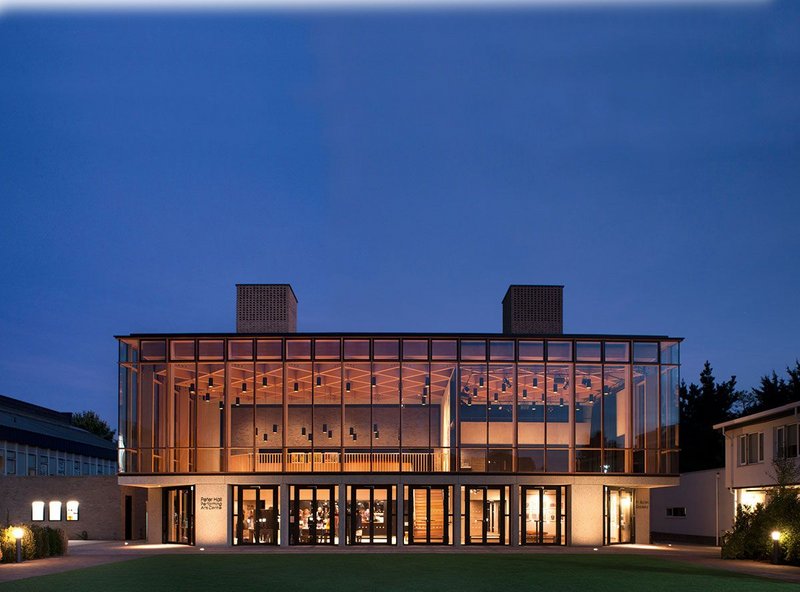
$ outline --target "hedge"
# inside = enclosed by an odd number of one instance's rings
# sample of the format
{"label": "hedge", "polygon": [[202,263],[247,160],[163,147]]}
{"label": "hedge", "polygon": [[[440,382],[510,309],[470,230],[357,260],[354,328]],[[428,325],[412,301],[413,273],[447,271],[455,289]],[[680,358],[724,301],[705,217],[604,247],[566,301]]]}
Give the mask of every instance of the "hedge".
{"label": "hedge", "polygon": [[16,540],[13,535],[14,528],[22,528],[24,532],[22,539],[22,552],[24,560],[38,559],[53,556],[64,555],[67,550],[67,539],[63,530],[33,525],[16,524],[0,530],[0,560],[5,563],[16,562]]}

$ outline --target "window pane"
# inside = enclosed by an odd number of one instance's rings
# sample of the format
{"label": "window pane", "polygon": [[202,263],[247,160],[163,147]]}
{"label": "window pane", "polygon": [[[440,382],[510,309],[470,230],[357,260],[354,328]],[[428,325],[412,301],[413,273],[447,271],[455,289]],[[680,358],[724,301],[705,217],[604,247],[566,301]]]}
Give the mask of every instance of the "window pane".
{"label": "window pane", "polygon": [[542,361],[544,358],[544,342],[540,341],[521,341],[518,343],[519,353],[519,361]]}
{"label": "window pane", "polygon": [[222,360],[224,356],[224,341],[220,340],[201,340],[199,343],[199,359],[204,360]]}
{"label": "window pane", "polygon": [[[487,440],[487,418],[488,390],[487,371],[485,365],[462,365],[460,369],[460,383],[461,403],[459,411],[460,431],[460,444],[473,445],[478,444],[486,446]],[[462,464],[464,458],[462,453]]]}
{"label": "window pane", "polygon": [[[617,464],[610,461],[614,459],[613,449],[625,449],[630,447],[629,433],[627,428],[630,415],[630,390],[627,377],[628,367],[624,366],[605,366],[603,396],[604,406],[603,436],[605,448],[610,451],[608,458],[604,459],[604,464],[609,465]],[[624,470],[624,467],[618,467],[618,470]]]}
{"label": "window pane", "polygon": [[576,369],[575,410],[575,447],[580,448],[601,448],[602,367],[598,365],[577,365]]}
{"label": "window pane", "polygon": [[486,360],[486,341],[461,341],[461,359],[469,361],[472,360]]}
{"label": "window pane", "polygon": [[[658,431],[659,410],[658,405],[658,366],[633,366],[633,447],[637,449],[657,449],[659,440]],[[657,466],[649,466],[644,469],[649,473],[657,472]]]}
{"label": "window pane", "polygon": [[340,357],[340,344],[339,340],[325,340],[317,339],[315,342],[315,349],[314,354],[316,359],[331,359],[338,360]]}
{"label": "window pane", "polygon": [[427,360],[428,356],[428,348],[426,340],[403,340],[403,358],[411,360]]}
{"label": "window pane", "polygon": [[558,365],[548,364],[547,369],[547,380],[545,392],[547,409],[545,413],[547,445],[548,449],[555,447],[568,447],[570,439],[570,422],[572,395],[572,366],[565,364]]}
{"label": "window pane", "polygon": [[665,449],[675,449],[679,447],[679,389],[680,385],[679,368],[676,366],[661,366],[661,373],[661,447]]}
{"label": "window pane", "polygon": [[281,452],[284,428],[283,423],[283,364],[274,362],[256,364],[255,382],[256,386],[256,441],[259,448],[256,465],[256,471],[277,472],[282,471]]}
{"label": "window pane", "polygon": [[165,341],[142,341],[141,343],[142,359],[148,361],[157,361],[164,360],[166,353],[166,345]]}
{"label": "window pane", "polygon": [[197,472],[218,472],[222,470],[222,449],[225,443],[225,434],[220,425],[224,422],[224,400],[225,368],[224,364],[217,364],[199,363],[198,368],[198,394],[201,398],[197,406],[197,427],[196,431],[197,455]]}
{"label": "window pane", "polygon": [[565,342],[547,341],[547,357],[548,361],[571,361],[571,342]]}
{"label": "window pane", "polygon": [[171,351],[171,360],[194,360],[195,349],[195,345],[194,341],[170,341]]}
{"label": "window pane", "polygon": [[[544,365],[520,365],[518,369],[518,408],[517,412],[518,424],[518,443],[522,445],[538,445],[543,447],[545,442],[544,429],[545,398],[544,394],[545,386],[545,370]],[[541,451],[541,459],[543,464],[543,451]]]}
{"label": "window pane", "polygon": [[434,340],[432,343],[432,355],[433,359],[456,359],[457,355],[457,342],[454,340]]}
{"label": "window pane", "polygon": [[514,361],[514,341],[492,341],[490,344],[490,356],[492,360],[499,361]]}
{"label": "window pane", "polygon": [[669,364],[680,364],[679,347],[679,342],[661,342],[661,362]]}
{"label": "window pane", "polygon": [[489,390],[490,396],[488,410],[489,432],[488,441],[491,446],[510,446],[513,442],[513,428],[514,384],[514,365],[490,365],[489,370]]}
{"label": "window pane", "polygon": [[287,354],[287,359],[311,359],[311,344],[310,340],[286,340]]}
{"label": "window pane", "polygon": [[658,363],[658,343],[648,342],[634,342],[634,362],[646,362]]}
{"label": "window pane", "polygon": [[375,359],[399,359],[399,340],[374,340],[374,355]]}
{"label": "window pane", "polygon": [[601,347],[600,342],[578,342],[576,345],[576,359],[579,361],[588,361],[597,362],[601,361]]}
{"label": "window pane", "polygon": [[344,353],[346,359],[369,360],[369,340],[351,340],[345,340],[344,345]]}
{"label": "window pane", "polygon": [[[342,386],[341,381],[342,365],[338,363],[330,363],[314,364],[314,392],[313,403],[314,407],[313,444],[316,449],[330,447],[339,448],[341,444],[341,396]],[[326,470],[339,470],[338,465],[331,465]],[[320,470],[321,467],[314,466],[314,470]]]}
{"label": "window pane", "polygon": [[260,359],[282,359],[282,346],[280,340],[259,340],[257,343],[257,357]]}
{"label": "window pane", "polygon": [[228,343],[229,352],[228,353],[229,359],[234,360],[251,360],[253,357],[253,344],[252,340],[233,340]]}
{"label": "window pane", "polygon": [[621,362],[625,362],[629,361],[629,344],[626,342],[605,342],[605,361]]}
{"label": "window pane", "polygon": [[401,409],[402,445],[405,453],[415,454],[414,448],[429,448],[431,444],[430,423],[431,406],[429,405],[430,395],[430,371],[427,363],[404,363],[402,367],[402,401]]}

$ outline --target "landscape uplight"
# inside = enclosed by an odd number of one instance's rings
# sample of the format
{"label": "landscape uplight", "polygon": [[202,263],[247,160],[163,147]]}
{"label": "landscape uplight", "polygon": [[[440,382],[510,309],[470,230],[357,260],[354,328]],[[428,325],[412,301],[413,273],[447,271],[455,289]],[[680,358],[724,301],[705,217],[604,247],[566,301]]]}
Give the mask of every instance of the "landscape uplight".
{"label": "landscape uplight", "polygon": [[772,564],[778,564],[780,560],[780,549],[779,542],[781,534],[780,531],[772,531],[771,536],[773,542],[772,557]]}
{"label": "landscape uplight", "polygon": [[17,563],[22,563],[22,539],[25,533],[24,529],[19,527],[15,527],[12,531],[12,535],[15,539],[16,543],[16,559]]}

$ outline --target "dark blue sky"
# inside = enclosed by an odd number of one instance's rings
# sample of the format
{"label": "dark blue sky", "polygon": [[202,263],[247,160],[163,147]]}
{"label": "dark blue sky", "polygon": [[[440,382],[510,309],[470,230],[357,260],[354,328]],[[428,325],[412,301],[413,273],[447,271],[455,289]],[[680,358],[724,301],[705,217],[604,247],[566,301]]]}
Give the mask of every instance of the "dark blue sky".
{"label": "dark blue sky", "polygon": [[683,378],[694,381],[706,358],[723,378],[736,373],[743,388],[800,357],[800,229],[800,5],[787,1],[742,7],[438,12],[175,14],[7,14],[0,18],[0,256],[0,393],[65,410],[94,408],[116,425],[116,334],[146,331],[233,331],[235,282],[292,282],[299,299],[300,331],[500,331],[502,297],[509,283],[564,283],[566,332],[650,333],[683,336]]}

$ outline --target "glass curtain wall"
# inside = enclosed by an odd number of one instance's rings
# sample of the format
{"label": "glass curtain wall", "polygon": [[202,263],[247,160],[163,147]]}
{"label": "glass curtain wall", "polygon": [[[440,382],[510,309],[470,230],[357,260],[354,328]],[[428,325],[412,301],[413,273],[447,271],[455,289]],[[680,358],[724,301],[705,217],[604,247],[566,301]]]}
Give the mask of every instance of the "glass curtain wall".
{"label": "glass curtain wall", "polygon": [[[679,372],[677,342],[518,342],[495,341],[462,340],[460,361],[431,361],[431,356],[455,356],[452,343],[417,339],[287,339],[285,362],[280,340],[176,340],[147,342],[140,359],[135,340],[120,342],[119,396],[120,432],[120,459],[126,472],[419,472],[626,473],[673,473],[677,472]],[[508,359],[518,355],[520,363]]]}

